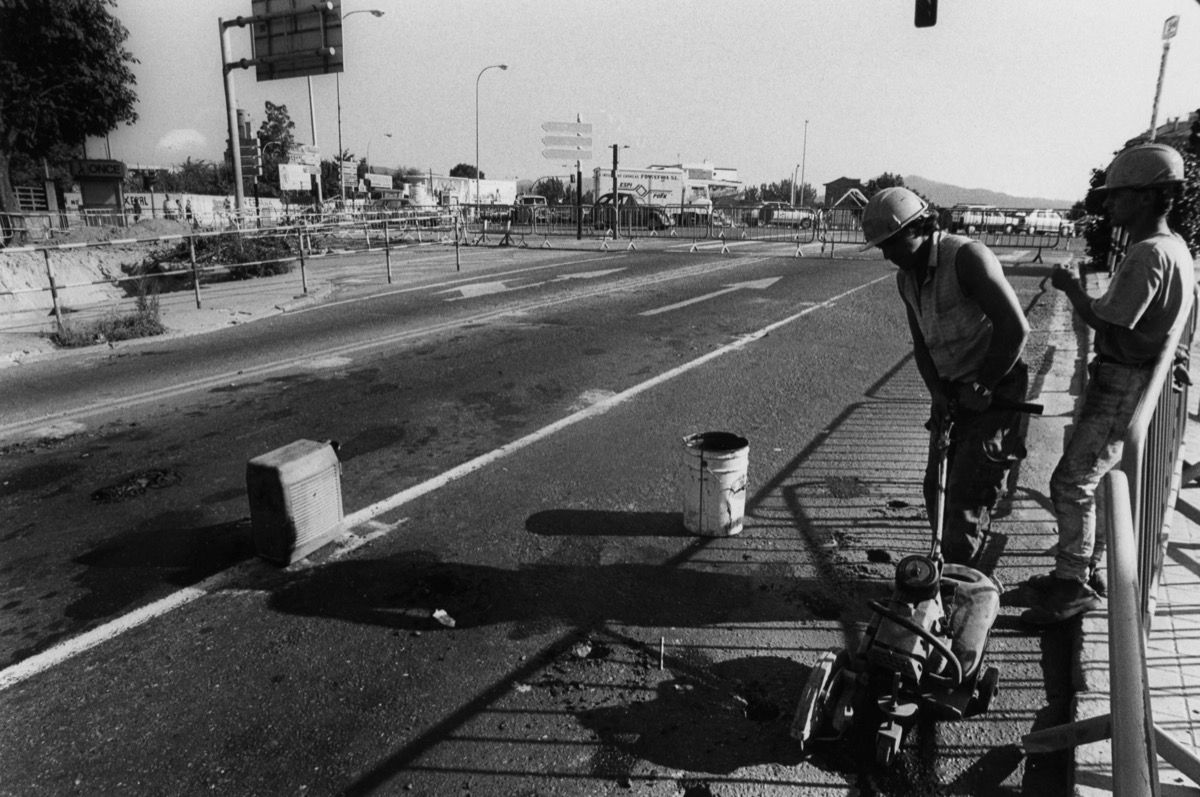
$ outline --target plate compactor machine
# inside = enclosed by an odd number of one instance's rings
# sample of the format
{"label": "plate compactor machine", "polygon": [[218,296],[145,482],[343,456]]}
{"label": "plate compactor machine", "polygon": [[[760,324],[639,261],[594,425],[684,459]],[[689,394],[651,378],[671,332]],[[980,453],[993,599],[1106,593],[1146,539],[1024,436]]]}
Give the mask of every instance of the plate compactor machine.
{"label": "plate compactor machine", "polygon": [[[930,554],[905,556],[897,565],[892,596],[885,601],[869,601],[872,615],[857,650],[833,650],[825,652],[811,670],[793,720],[791,734],[806,752],[817,742],[844,739],[855,723],[867,719],[878,723],[875,738],[875,762],[890,767],[898,752],[906,732],[915,722],[918,712],[927,712],[935,719],[956,719],[986,713],[999,687],[999,670],[982,666],[988,638],[999,609],[1000,587],[996,581],[970,566],[942,562],[941,547],[947,465],[953,422],[948,418],[941,426],[937,442],[939,459],[936,513]],[[1041,405],[1021,403],[996,407],[1040,414]]]}

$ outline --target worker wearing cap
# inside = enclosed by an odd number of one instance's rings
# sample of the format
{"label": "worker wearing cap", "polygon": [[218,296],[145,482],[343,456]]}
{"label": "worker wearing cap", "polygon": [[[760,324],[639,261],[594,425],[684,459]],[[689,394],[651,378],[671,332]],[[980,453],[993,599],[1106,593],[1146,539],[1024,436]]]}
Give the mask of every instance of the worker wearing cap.
{"label": "worker wearing cap", "polygon": [[1174,328],[1186,322],[1193,304],[1195,287],[1193,259],[1185,241],[1169,229],[1166,219],[1185,177],[1181,154],[1169,146],[1153,143],[1133,146],[1118,154],[1106,172],[1103,201],[1112,225],[1128,232],[1128,247],[1103,296],[1092,300],[1071,269],[1058,266],[1051,275],[1052,286],[1064,292],[1078,315],[1094,332],[1094,357],[1078,414],[1050,483],[1050,494],[1058,526],[1058,544],[1052,573],[1029,580],[1036,599],[1021,618],[1037,626],[1058,623],[1099,607],[1105,585],[1099,565],[1107,541],[1097,538],[1094,493],[1102,477],[1121,460],[1124,438],[1137,405],[1150,382],[1154,366]]}
{"label": "worker wearing cap", "polygon": [[1030,327],[995,255],[979,241],[941,231],[935,213],[916,193],[898,186],[875,193],[864,209],[861,221],[868,248],[879,247],[885,258],[898,267],[897,282],[911,332],[916,366],[931,395],[930,444],[924,483],[924,496],[931,526],[937,522],[939,431],[952,407],[954,411],[954,434],[948,456],[941,552],[946,562],[974,565],[990,527],[991,514],[1002,494],[1009,467],[1024,454],[1018,413],[990,407],[995,399],[1024,402],[1029,374],[1021,358]]}

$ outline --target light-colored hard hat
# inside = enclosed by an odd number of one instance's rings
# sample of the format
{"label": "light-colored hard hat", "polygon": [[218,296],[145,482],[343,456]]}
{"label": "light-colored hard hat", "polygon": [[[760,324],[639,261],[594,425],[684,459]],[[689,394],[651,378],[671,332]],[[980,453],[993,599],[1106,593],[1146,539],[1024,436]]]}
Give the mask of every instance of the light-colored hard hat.
{"label": "light-colored hard hat", "polygon": [[910,190],[902,187],[890,187],[882,190],[871,197],[862,214],[861,224],[866,240],[865,248],[876,246],[928,212],[929,206],[923,199]]}
{"label": "light-colored hard hat", "polygon": [[1107,169],[1105,183],[1103,187],[1105,191],[1121,188],[1141,189],[1176,184],[1184,182],[1184,163],[1181,154],[1170,146],[1158,143],[1146,143],[1130,147],[1118,154]]}

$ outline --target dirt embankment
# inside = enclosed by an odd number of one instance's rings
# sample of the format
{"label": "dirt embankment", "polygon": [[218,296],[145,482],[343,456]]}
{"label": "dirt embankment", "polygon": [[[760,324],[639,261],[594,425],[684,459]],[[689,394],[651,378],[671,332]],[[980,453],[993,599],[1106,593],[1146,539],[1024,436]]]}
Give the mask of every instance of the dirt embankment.
{"label": "dirt embankment", "polygon": [[126,276],[127,267],[140,265],[157,250],[173,244],[154,240],[159,236],[186,233],[191,230],[187,223],[155,219],[141,221],[128,227],[77,227],[55,237],[51,245],[91,243],[96,244],[118,239],[137,238],[137,244],[101,245],[64,249],[52,248],[46,251],[20,252],[0,249],[0,314],[49,309],[53,306],[47,264],[53,275],[61,304],[70,307],[114,301],[129,294],[115,281]]}

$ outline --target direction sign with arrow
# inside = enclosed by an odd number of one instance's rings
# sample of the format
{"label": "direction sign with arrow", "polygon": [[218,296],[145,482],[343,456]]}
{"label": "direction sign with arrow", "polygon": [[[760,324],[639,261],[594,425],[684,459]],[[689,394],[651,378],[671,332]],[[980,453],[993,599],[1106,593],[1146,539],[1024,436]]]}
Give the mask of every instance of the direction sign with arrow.
{"label": "direction sign with arrow", "polygon": [[549,159],[566,160],[590,160],[592,156],[592,127],[591,123],[571,122],[544,122],[541,127],[545,132],[553,134],[542,137],[542,144],[547,148],[542,151],[543,156]]}

